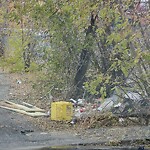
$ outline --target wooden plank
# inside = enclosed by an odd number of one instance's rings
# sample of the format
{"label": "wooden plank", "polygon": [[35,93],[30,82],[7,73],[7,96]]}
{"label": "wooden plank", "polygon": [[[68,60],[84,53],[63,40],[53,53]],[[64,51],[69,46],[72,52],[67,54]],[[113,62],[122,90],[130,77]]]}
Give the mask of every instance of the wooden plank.
{"label": "wooden plank", "polygon": [[36,112],[30,113],[32,112],[27,112],[23,110],[12,108],[7,107],[5,106],[1,106],[0,104],[0,108],[6,109],[9,110],[20,113],[26,115],[33,117],[36,117],[47,116],[47,114],[42,112]]}
{"label": "wooden plank", "polygon": [[28,103],[24,102],[23,103],[24,105],[30,108],[37,107],[35,106],[34,106]]}
{"label": "wooden plank", "polygon": [[39,110],[40,112],[44,112],[46,111],[33,105],[25,102],[22,102],[24,105],[30,108],[33,108]]}
{"label": "wooden plank", "polygon": [[18,109],[23,110],[30,112],[36,112],[34,111],[39,112],[46,112],[44,110],[34,106],[35,107],[31,108],[18,104],[8,101],[3,101],[6,102],[8,104],[10,104],[10,107],[14,107]]}

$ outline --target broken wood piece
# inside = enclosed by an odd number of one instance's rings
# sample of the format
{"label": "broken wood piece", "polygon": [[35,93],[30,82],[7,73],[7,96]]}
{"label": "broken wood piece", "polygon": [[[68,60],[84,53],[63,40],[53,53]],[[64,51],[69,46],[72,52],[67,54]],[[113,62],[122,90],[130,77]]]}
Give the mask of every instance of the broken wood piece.
{"label": "broken wood piece", "polygon": [[35,107],[37,106],[34,106],[28,103],[24,102],[23,103],[24,105],[31,108]]}
{"label": "broken wood piece", "polygon": [[36,112],[34,111],[39,112],[46,112],[44,110],[34,106],[31,108],[27,107],[23,105],[14,103],[9,101],[3,101],[6,102],[8,104],[10,104],[10,107],[14,107],[18,109],[19,109],[30,112]]}
{"label": "broken wood piece", "polygon": [[23,114],[33,117],[36,117],[47,116],[47,114],[42,112],[34,112],[30,113],[32,112],[27,112],[24,110],[17,109],[13,108],[11,108],[4,106],[0,106],[1,108],[13,111]]}
{"label": "broken wood piece", "polygon": [[24,105],[30,108],[38,109],[40,112],[44,112],[46,111],[33,105],[25,102],[22,102]]}

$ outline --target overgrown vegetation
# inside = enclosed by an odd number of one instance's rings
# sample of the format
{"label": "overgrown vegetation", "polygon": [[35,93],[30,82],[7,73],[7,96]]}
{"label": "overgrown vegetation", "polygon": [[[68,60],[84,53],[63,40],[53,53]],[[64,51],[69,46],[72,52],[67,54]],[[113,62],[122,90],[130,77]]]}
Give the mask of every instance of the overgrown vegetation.
{"label": "overgrown vegetation", "polygon": [[[144,99],[150,96],[150,78],[149,71],[150,67],[149,22],[149,10],[140,12],[136,10],[137,5],[131,0],[122,1],[110,0],[88,0],[60,1],[50,0],[44,1],[40,0],[38,1],[32,0],[20,1],[16,1],[9,2],[8,7],[7,20],[11,33],[8,37],[8,41],[9,47],[6,51],[5,60],[6,64],[11,64],[11,70],[14,71],[28,71],[36,69],[44,74],[44,78],[40,79],[42,88],[44,88],[46,93],[50,93],[55,97],[59,96],[66,98],[77,98],[82,97],[86,90],[87,96],[91,95],[101,97],[109,97],[115,90],[118,95],[125,94],[129,91],[135,91],[141,95]],[[16,28],[17,32],[12,32],[12,28]],[[24,53],[27,57],[22,57]]]}

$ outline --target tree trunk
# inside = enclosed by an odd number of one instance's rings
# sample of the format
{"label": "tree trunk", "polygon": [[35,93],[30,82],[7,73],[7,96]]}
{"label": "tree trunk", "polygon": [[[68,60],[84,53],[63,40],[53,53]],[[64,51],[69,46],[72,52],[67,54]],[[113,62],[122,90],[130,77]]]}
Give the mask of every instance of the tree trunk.
{"label": "tree trunk", "polygon": [[86,80],[85,74],[86,74],[88,68],[90,57],[90,51],[92,48],[93,40],[96,33],[96,28],[97,28],[95,24],[95,22],[98,16],[93,14],[93,13],[92,11],[91,18],[91,23],[87,30],[86,29],[85,45],[87,45],[86,48],[81,51],[79,63],[78,65],[76,74],[74,80],[74,88],[72,96],[74,98],[79,98],[83,97],[83,94],[84,90],[83,85]]}
{"label": "tree trunk", "polygon": [[74,97],[76,98],[80,98],[78,97],[82,96],[83,90],[84,90],[83,88],[83,84],[86,80],[85,75],[87,71],[90,58],[90,55],[88,51],[89,50],[83,49],[80,56],[80,60],[78,65],[77,72],[74,79],[74,84],[75,88]]}
{"label": "tree trunk", "polygon": [[2,23],[0,27],[1,27],[1,29],[0,33],[1,31],[0,36],[0,57],[4,56],[5,50],[7,43],[7,36],[6,32],[8,27],[8,22],[6,17],[4,17],[4,14],[5,16],[8,12],[8,1],[6,0],[1,4],[0,9],[2,9],[4,11],[3,14],[4,12],[3,16],[4,18],[3,17]]}
{"label": "tree trunk", "polygon": [[30,67],[30,63],[31,55],[30,48],[31,44],[29,43],[25,49],[23,53],[24,64],[24,68],[25,72],[28,72]]}
{"label": "tree trunk", "polygon": [[0,40],[0,57],[4,56],[4,44],[2,38]]}

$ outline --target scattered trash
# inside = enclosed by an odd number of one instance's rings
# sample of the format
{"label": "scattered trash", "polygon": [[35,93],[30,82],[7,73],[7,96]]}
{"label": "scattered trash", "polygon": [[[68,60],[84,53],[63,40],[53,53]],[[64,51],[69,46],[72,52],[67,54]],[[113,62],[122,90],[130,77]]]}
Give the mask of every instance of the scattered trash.
{"label": "scattered trash", "polygon": [[81,118],[82,113],[81,113],[79,109],[76,109],[75,112],[74,116],[78,118]]}
{"label": "scattered trash", "polygon": [[119,118],[119,122],[121,123],[125,121],[124,120],[123,118]]}
{"label": "scattered trash", "polygon": [[69,122],[73,125],[77,123],[77,118],[73,118],[71,122]]}
{"label": "scattered trash", "polygon": [[114,105],[114,108],[120,107],[122,103],[119,102],[118,104]]}
{"label": "scattered trash", "polygon": [[47,114],[47,116],[50,116],[50,111],[48,111]]}
{"label": "scattered trash", "polygon": [[[139,120],[138,119],[135,115],[130,118],[130,116],[124,117],[128,114],[132,114],[136,107],[139,111],[141,109],[139,109],[142,105],[148,107],[149,107],[150,101],[148,100],[143,100],[140,95],[140,94],[132,92],[127,92],[126,94],[122,94],[124,92],[121,92],[122,95],[121,96],[123,97],[119,97],[114,91],[114,94],[110,97],[103,100],[101,98],[93,100],[92,103],[87,102],[85,99],[77,99],[79,100],[70,99],[70,100],[76,107],[72,108],[74,109],[74,118],[76,119],[72,119],[71,124],[81,123],[82,126],[86,126],[87,128],[91,128],[97,126],[103,126],[116,125],[133,124],[131,125],[137,124]],[[135,120],[133,117],[135,116]]]}
{"label": "scattered trash", "polygon": [[72,101],[73,105],[77,107],[78,106],[84,106],[85,104],[85,99],[81,99],[75,100],[71,98],[70,101],[71,103]]}
{"label": "scattered trash", "polygon": [[24,134],[25,135],[29,133],[34,132],[34,130],[21,130],[21,134]]}
{"label": "scattered trash", "polygon": [[68,121],[72,120],[73,112],[73,108],[72,103],[63,101],[58,101],[60,102],[52,102],[51,105],[51,120],[61,121],[66,120],[70,120]]}
{"label": "scattered trash", "polygon": [[115,114],[123,114],[121,115],[129,114],[135,112],[147,111],[150,109],[146,109],[146,107],[148,108],[150,103],[149,102],[148,100],[143,100],[145,99],[141,100],[140,99],[136,100],[138,99],[134,100],[129,98],[124,98],[121,104],[120,102],[116,105],[114,105],[113,109],[112,107],[112,112]]}
{"label": "scattered trash", "polygon": [[77,101],[71,98],[70,100],[72,103],[77,104]]}
{"label": "scattered trash", "polygon": [[17,80],[17,84],[21,84],[22,83],[21,80]]}
{"label": "scattered trash", "polygon": [[47,135],[49,133],[45,132],[42,132],[39,134],[43,135]]}
{"label": "scattered trash", "polygon": [[140,150],[145,150],[144,147],[145,146],[141,146],[137,149]]}
{"label": "scattered trash", "polygon": [[142,100],[142,96],[141,98],[140,94],[133,92],[130,91],[126,93],[124,97],[124,98],[133,100],[138,101]]}
{"label": "scattered trash", "polygon": [[84,106],[85,102],[85,99],[78,99],[77,102],[78,106]]}
{"label": "scattered trash", "polygon": [[80,108],[80,111],[81,113],[86,111],[87,110],[83,107],[84,108]]}
{"label": "scattered trash", "polygon": [[118,96],[114,95],[109,98],[106,98],[102,104],[101,103],[100,108],[99,106],[97,110],[100,111],[106,111],[111,110],[111,109],[116,101],[118,100]]}
{"label": "scattered trash", "polygon": [[71,102],[73,103],[73,107],[77,107],[77,101],[71,98],[70,101]]}

